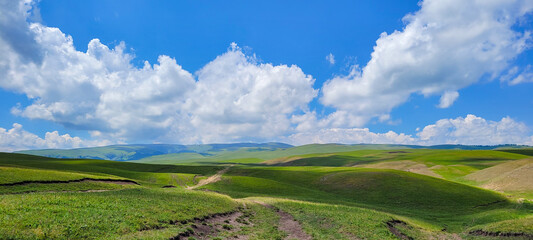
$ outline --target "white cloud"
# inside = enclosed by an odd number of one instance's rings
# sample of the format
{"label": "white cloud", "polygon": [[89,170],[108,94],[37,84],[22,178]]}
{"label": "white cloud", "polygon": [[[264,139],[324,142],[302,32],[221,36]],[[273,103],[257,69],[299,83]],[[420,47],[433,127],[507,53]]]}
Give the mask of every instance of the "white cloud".
{"label": "white cloud", "polygon": [[[508,117],[503,118],[499,121],[490,121],[474,115],[468,115],[464,117],[460,117],[453,119],[442,119],[433,124],[426,126],[414,136],[408,134],[389,131],[385,133],[375,133],[366,128],[324,128],[319,130],[315,128],[303,129],[283,139],[292,144],[299,145],[313,143],[335,143],[356,144],[360,143],[387,144],[413,144],[426,145],[449,144],[482,145],[513,144],[520,144],[533,145],[533,137],[530,130],[524,123],[518,122]],[[59,148],[70,148],[108,145],[116,142],[104,141],[90,141],[71,136],[67,134],[61,135],[56,131],[46,133],[44,139],[24,130],[20,124],[15,123],[11,129],[0,128],[0,151],[14,151],[28,149]],[[295,117],[301,121],[305,118],[314,118],[313,113]],[[99,135],[99,132],[92,132],[92,135]]]}
{"label": "white cloud", "polygon": [[40,62],[43,56],[43,53],[37,43],[34,41],[35,35],[28,27],[27,18],[31,17],[30,10],[31,12],[33,6],[30,0],[26,0],[22,1],[0,1],[0,49],[3,55],[6,54],[5,47],[10,46],[11,50],[17,54],[21,60],[25,62],[29,61]]}
{"label": "white cloud", "polygon": [[339,128],[329,128],[327,129],[320,129],[319,131],[315,132],[296,133],[288,137],[288,141],[294,144],[299,145],[314,143],[337,143],[356,144],[360,143],[375,144],[387,143],[388,144],[411,144],[415,141],[411,136],[402,133],[398,134],[392,131],[385,133],[378,133],[370,132],[368,128],[351,128],[347,129]]}
{"label": "white cloud", "polygon": [[[167,141],[188,143],[197,142],[256,140],[274,137],[278,134],[284,134],[292,128],[289,119],[298,112],[306,109],[309,102],[316,96],[317,92],[313,87],[314,79],[295,66],[265,64],[244,55],[234,42],[229,50],[205,66],[194,75],[184,69],[172,58],[162,55],[156,64],[145,63],[141,69],[132,65],[133,56],[125,52],[125,44],[122,43],[111,49],[96,38],[89,42],[87,52],[76,51],[72,37],[64,34],[57,28],[46,27],[38,23],[26,23],[31,1],[0,5],[1,16],[6,12],[10,17],[0,17],[0,23],[4,25],[15,24],[17,29],[0,28],[0,87],[25,94],[33,101],[29,106],[14,106],[11,113],[33,119],[43,119],[55,122],[70,128],[83,129],[95,133],[96,138],[111,138],[120,141]],[[43,53],[41,59],[29,61],[24,52],[18,51],[17,38],[23,39],[30,46],[35,46],[35,52]],[[14,36],[11,30],[25,33]]]}
{"label": "white cloud", "polygon": [[492,1],[478,0],[471,1],[455,0],[446,1],[434,0],[426,0],[420,3],[421,9],[415,13],[407,15],[404,20],[407,24],[402,31],[396,31],[390,34],[382,33],[376,44],[370,60],[363,69],[354,68],[349,75],[336,77],[325,83],[322,89],[323,95],[320,100],[323,104],[336,108],[335,118],[340,118],[332,121],[332,126],[361,126],[374,117],[389,113],[393,108],[407,101],[411,94],[436,95],[444,95],[439,106],[448,108],[453,102],[455,92],[478,81],[484,76],[495,78],[508,68],[511,61],[528,47],[527,41],[531,39],[529,32],[518,32],[512,28],[524,15],[533,9],[533,2],[526,0],[496,0]]}
{"label": "white cloud", "polygon": [[508,117],[503,118],[499,121],[490,121],[474,115],[468,115],[464,118],[460,117],[453,119],[442,119],[431,125],[425,127],[417,134],[419,138],[419,142],[427,145],[436,144],[457,144],[480,145],[515,144],[533,144],[533,136],[529,135],[531,131],[524,123],[518,122]]}
{"label": "white cloud", "polygon": [[[463,141],[465,136],[455,133],[458,137],[447,139],[441,134],[431,134],[431,129],[447,134],[437,122],[434,127],[425,127],[418,137],[393,132],[373,133],[369,129],[352,127],[362,126],[374,117],[383,122],[391,122],[390,110],[406,101],[411,94],[442,95],[439,107],[450,107],[458,96],[458,90],[475,82],[484,74],[496,76],[508,68],[509,61],[525,49],[530,33],[520,33],[510,29],[518,18],[531,10],[533,4],[529,1],[423,1],[421,10],[405,18],[407,25],[404,30],[382,35],[377,41],[371,60],[362,70],[355,65],[348,76],[340,76],[330,80],[323,87],[321,102],[337,110],[321,120],[307,106],[318,93],[313,87],[314,79],[297,66],[277,65],[262,63],[253,57],[245,55],[235,43],[225,52],[193,74],[180,66],[173,58],[162,55],[155,64],[146,63],[140,69],[131,63],[134,56],[127,53],[124,42],[111,49],[96,39],[90,41],[86,52],[76,51],[71,36],[65,35],[60,29],[28,22],[32,5],[31,1],[0,1],[0,87],[26,95],[32,100],[30,105],[17,105],[11,109],[13,114],[33,119],[44,119],[72,128],[87,130],[94,139],[113,139],[118,142],[145,141],[190,143],[207,142],[290,140],[294,143],[316,142],[429,143]],[[98,145],[102,142],[89,142],[55,132],[46,135],[44,139],[14,126],[11,130],[3,130],[3,135],[5,149],[61,147]],[[516,131],[511,139],[492,132],[501,141],[525,141],[528,137]],[[527,70],[508,80],[510,84],[528,81]],[[524,125],[508,119],[509,130]],[[331,52],[326,58],[332,65],[336,62]],[[7,135],[27,139],[25,143]]]}
{"label": "white cloud", "polygon": [[309,130],[294,134],[288,137],[287,141],[294,144],[325,143],[339,143],[352,144],[365,143],[388,144],[412,144],[427,145],[450,144],[479,145],[520,144],[533,145],[533,137],[530,130],[524,123],[518,122],[508,117],[503,118],[499,121],[490,121],[474,115],[468,115],[464,118],[460,117],[453,119],[442,119],[433,124],[426,126],[420,131],[414,136],[402,133],[398,133],[391,131],[384,133],[376,133],[372,132],[367,128],[325,128],[317,131]]}
{"label": "white cloud", "polygon": [[440,108],[447,108],[451,106],[459,96],[459,93],[456,91],[447,91],[441,96],[440,101],[440,102],[438,106]]}
{"label": "white cloud", "polygon": [[[17,123],[14,123],[11,129],[0,128],[0,151],[8,152],[20,150],[40,148],[40,149],[47,148],[74,148],[78,147],[100,145],[96,142],[87,143],[78,137],[72,137],[68,134],[61,135],[56,131],[46,133],[44,139],[32,133],[25,131],[21,125]],[[103,142],[99,144],[106,144],[109,142]]]}
{"label": "white cloud", "polygon": [[509,85],[516,85],[522,83],[528,83],[533,82],[533,69],[532,65],[527,65],[524,70],[517,75],[509,81]]}
{"label": "white cloud", "polygon": [[163,129],[169,127],[185,98],[185,94],[194,89],[195,81],[192,74],[184,70],[170,57],[160,56],[157,64],[151,65],[147,63],[140,69],[133,67],[130,62],[132,57],[124,52],[124,44],[117,45],[114,49],[110,49],[95,39],[90,42],[86,53],[75,50],[71,37],[63,34],[59,29],[46,27],[39,24],[33,24],[29,27],[35,32],[37,43],[46,54],[40,64],[19,62],[16,55],[0,60],[0,69],[7,69],[0,72],[7,81],[0,82],[1,87],[24,93],[34,101],[31,105],[16,108],[12,112],[25,117],[49,120],[71,127],[109,132],[115,137],[130,139],[140,136],[154,137],[166,131]]}
{"label": "white cloud", "polygon": [[318,91],[312,88],[314,80],[311,76],[304,74],[300,68],[294,65],[290,66],[257,63],[256,59],[245,56],[236,45],[232,45],[230,50],[206,65],[196,73],[198,80],[195,90],[191,92],[184,109],[190,117],[190,123],[194,132],[190,133],[190,142],[200,141],[204,142],[235,141],[242,137],[252,137],[269,140],[285,134],[292,127],[289,118],[298,110],[305,110],[308,104],[316,95]]}
{"label": "white cloud", "polygon": [[333,54],[332,53],[328,53],[330,54],[326,56],[326,61],[327,61],[331,64],[329,65],[334,65],[335,63],[335,58]]}

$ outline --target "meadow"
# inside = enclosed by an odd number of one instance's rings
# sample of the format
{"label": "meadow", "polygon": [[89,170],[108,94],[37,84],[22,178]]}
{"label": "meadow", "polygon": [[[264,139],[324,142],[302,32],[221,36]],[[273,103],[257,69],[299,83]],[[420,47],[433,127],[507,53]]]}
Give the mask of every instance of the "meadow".
{"label": "meadow", "polygon": [[184,160],[182,154],[179,159],[165,158],[166,154],[128,162],[88,159],[61,159],[14,153],[0,153],[0,239],[292,239],[533,239],[533,161],[529,149],[474,150],[406,148],[401,146],[371,146],[308,145],[299,147],[251,151],[246,148],[223,149],[219,154],[199,158],[188,152],[191,158]]}

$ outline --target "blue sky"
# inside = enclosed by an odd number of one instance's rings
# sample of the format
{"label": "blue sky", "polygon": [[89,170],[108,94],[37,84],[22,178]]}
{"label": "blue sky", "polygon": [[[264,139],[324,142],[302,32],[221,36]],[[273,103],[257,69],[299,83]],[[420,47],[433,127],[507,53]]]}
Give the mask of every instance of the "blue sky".
{"label": "blue sky", "polygon": [[[74,147],[122,143],[194,143],[256,141],[281,141],[296,144],[317,142],[434,144],[449,143],[474,144],[533,144],[533,97],[532,40],[528,32],[533,30],[532,4],[528,1],[463,2],[458,0],[394,1],[216,1],[207,3],[196,1],[41,1],[37,3],[29,1],[15,1],[0,5],[0,12],[7,16],[0,24],[0,45],[7,53],[0,60],[0,149],[13,150],[29,148]],[[477,9],[466,12],[460,9]]]}

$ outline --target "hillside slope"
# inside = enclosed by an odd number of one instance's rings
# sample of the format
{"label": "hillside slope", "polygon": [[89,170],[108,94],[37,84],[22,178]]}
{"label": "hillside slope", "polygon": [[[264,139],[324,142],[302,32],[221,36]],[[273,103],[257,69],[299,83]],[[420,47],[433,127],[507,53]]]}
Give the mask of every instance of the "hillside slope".
{"label": "hillside slope", "polygon": [[[478,182],[483,188],[506,192],[531,193],[533,192],[533,158],[527,158],[529,159],[524,159],[506,162],[481,170],[465,176],[465,179]],[[533,193],[528,195],[533,196]]]}
{"label": "hillside slope", "polygon": [[[483,239],[485,234],[518,234],[527,238],[533,236],[531,225],[533,206],[529,200],[515,201],[500,193],[452,181],[399,170],[352,167],[241,165],[237,164],[215,165],[176,165],[152,164],[86,159],[58,159],[24,154],[0,153],[0,239],[187,239],[191,237],[198,239],[284,239],[292,234],[285,225],[293,225],[301,234],[317,239],[440,239]],[[396,162],[406,166],[413,162],[430,166],[452,167],[457,164],[474,169],[486,169],[485,177],[492,177],[491,167],[520,170],[529,165],[530,161],[512,160],[523,156],[499,151],[488,158],[493,151],[474,151],[411,149],[407,150],[361,150],[356,154],[370,154],[377,163],[389,164]]]}
{"label": "hillside slope", "polygon": [[451,145],[422,146],[414,145],[378,144],[313,144],[298,146],[292,146],[287,144],[271,142],[273,143],[242,143],[220,144],[202,144],[190,145],[168,144],[145,144],[115,145],[100,147],[69,149],[53,149],[31,150],[17,151],[20,153],[59,158],[97,159],[121,161],[135,161],[147,163],[164,164],[178,164],[201,163],[224,162],[237,159],[244,159],[248,163],[259,163],[265,160],[307,154],[320,154],[355,151],[358,150],[387,150],[410,149],[432,149],[455,150],[487,150],[502,149],[502,151],[520,151],[527,154],[528,150],[525,146],[509,145],[483,146]]}

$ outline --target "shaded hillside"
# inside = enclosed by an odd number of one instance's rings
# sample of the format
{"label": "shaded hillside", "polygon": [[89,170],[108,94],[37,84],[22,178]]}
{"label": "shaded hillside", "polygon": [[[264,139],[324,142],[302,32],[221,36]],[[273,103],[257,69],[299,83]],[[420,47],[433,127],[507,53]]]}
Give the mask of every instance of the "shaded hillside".
{"label": "shaded hillside", "polygon": [[[342,153],[364,150],[372,151],[383,150],[388,150],[392,151],[406,149],[434,149],[467,150],[490,149],[498,149],[504,147],[508,148],[513,147],[520,148],[523,146],[509,145],[483,146],[449,145],[428,146],[408,145],[384,144],[353,144],[351,145],[330,143],[332,144],[311,144],[286,148],[281,148],[274,150],[268,150],[248,148],[243,148],[233,151],[208,152],[211,154],[191,153],[174,153],[150,156],[136,161],[135,162],[162,164],[166,164],[217,163],[236,163],[259,164],[266,160],[285,158],[289,158],[294,156],[318,154],[318,155]],[[335,161],[328,161],[327,166],[341,166],[350,162],[351,160],[341,156]],[[324,163],[318,163],[321,159],[316,159],[318,162],[314,164],[308,164],[323,166]]]}
{"label": "shaded hillside", "polygon": [[531,147],[527,148],[522,148],[504,149],[497,149],[500,151],[514,153],[526,155],[531,156],[533,156],[533,148],[529,148]]}

